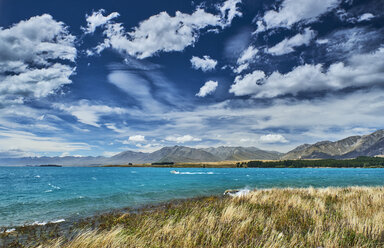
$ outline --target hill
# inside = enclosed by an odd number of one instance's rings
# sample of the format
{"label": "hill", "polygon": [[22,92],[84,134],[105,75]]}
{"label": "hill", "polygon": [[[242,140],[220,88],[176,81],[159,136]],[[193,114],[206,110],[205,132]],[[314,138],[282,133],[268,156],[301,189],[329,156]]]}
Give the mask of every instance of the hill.
{"label": "hill", "polygon": [[331,158],[340,159],[344,159],[355,158],[359,156],[378,156],[384,154],[384,130],[379,130],[375,132],[367,135],[361,136],[351,136],[341,140],[333,142],[329,141],[324,141],[316,143],[312,145],[306,144],[299,146],[281,157],[285,160],[292,159],[327,159]]}

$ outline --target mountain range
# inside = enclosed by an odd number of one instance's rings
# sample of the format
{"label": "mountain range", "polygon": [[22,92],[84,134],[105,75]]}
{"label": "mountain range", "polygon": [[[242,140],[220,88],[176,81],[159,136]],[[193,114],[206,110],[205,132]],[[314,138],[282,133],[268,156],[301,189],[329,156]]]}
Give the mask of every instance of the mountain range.
{"label": "mountain range", "polygon": [[328,159],[326,158],[343,159],[354,158],[360,156],[378,156],[384,154],[384,130],[379,130],[375,132],[368,135],[360,136],[351,136],[341,140],[333,142],[329,141],[324,141],[313,144],[312,145],[306,144],[300,146],[282,156],[281,159],[285,160],[290,159]]}
{"label": "mountain range", "polygon": [[285,154],[273,151],[267,151],[259,149],[255,147],[228,147],[224,146],[205,148],[193,148],[182,146],[165,147],[150,153],[130,151],[125,151],[110,157],[96,156],[98,157],[75,157],[71,156],[59,157],[34,157],[12,158],[0,158],[0,166],[25,165],[43,165],[54,164],[66,166],[80,166],[117,165],[162,162],[206,162],[229,161],[256,160],[270,160],[307,159],[324,159],[328,158],[343,159],[354,158],[360,156],[373,156],[384,155],[384,130],[380,130],[368,135],[360,136],[352,136],[335,142],[329,141],[324,141],[313,144],[305,144],[297,147],[291,151]]}

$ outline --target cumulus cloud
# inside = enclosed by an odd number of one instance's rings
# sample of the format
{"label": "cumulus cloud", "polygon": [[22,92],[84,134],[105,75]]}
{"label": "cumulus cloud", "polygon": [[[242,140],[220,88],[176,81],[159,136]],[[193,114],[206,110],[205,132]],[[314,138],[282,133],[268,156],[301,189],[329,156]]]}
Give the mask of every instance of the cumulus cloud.
{"label": "cumulus cloud", "polygon": [[266,76],[262,71],[255,71],[242,77],[237,77],[234,84],[231,87],[230,92],[238,96],[251,95],[256,98],[270,98],[287,94],[296,95],[302,92],[335,91],[351,87],[366,87],[376,85],[380,86],[384,85],[384,47],[372,53],[354,55],[345,62],[332,63],[327,70],[320,64],[313,65],[307,64],[295,68],[290,72],[283,74],[276,72],[272,73],[270,76]]}
{"label": "cumulus cloud", "polygon": [[190,135],[185,135],[183,136],[168,136],[164,139],[167,141],[169,141],[179,143],[183,143],[195,141],[195,142],[200,141],[202,140],[200,138],[196,138]]}
{"label": "cumulus cloud", "polygon": [[289,28],[293,25],[298,22],[310,23],[316,21],[318,17],[331,10],[335,8],[340,4],[341,0],[325,0],[321,1],[317,0],[284,0],[281,4],[277,10],[270,10],[265,13],[263,17],[259,18],[258,23],[258,30],[255,32],[261,32],[269,29],[281,27]]}
{"label": "cumulus cloud", "polygon": [[290,38],[287,38],[280,42],[274,46],[266,50],[267,53],[274,55],[282,55],[287,54],[293,52],[295,47],[298,47],[304,45],[308,46],[310,42],[314,39],[315,35],[315,32],[309,28],[306,28],[303,34],[298,34]]}
{"label": "cumulus cloud", "polygon": [[105,11],[104,9],[100,9],[99,11],[94,12],[90,15],[86,15],[86,17],[87,27],[83,28],[82,28],[85,34],[90,34],[94,33],[97,27],[103,26],[108,23],[110,23],[111,20],[116,18],[119,17],[119,13],[115,12],[113,12],[110,14],[106,16],[102,15],[106,12]]}
{"label": "cumulus cloud", "polygon": [[208,81],[201,87],[199,91],[196,95],[196,96],[200,97],[204,97],[211,94],[215,91],[218,86],[218,83],[219,82],[210,80],[211,81]]}
{"label": "cumulus cloud", "polygon": [[222,22],[223,22],[222,26],[227,26],[231,24],[232,20],[236,17],[241,17],[242,15],[238,8],[238,4],[239,4],[243,1],[241,0],[227,0],[220,6],[219,4],[218,7],[220,9]]}
{"label": "cumulus cloud", "polygon": [[206,55],[202,57],[204,58],[198,58],[200,57],[193,56],[190,61],[192,65],[193,68],[197,70],[200,69],[205,72],[207,71],[214,70],[217,64],[217,60],[212,59],[208,56]]}
{"label": "cumulus cloud", "polygon": [[126,32],[123,27],[122,23],[113,23],[109,22],[118,14],[111,16],[104,16],[100,11],[92,14],[91,16],[97,16],[96,20],[103,20],[98,23],[102,23],[106,28],[104,32],[105,38],[104,42],[100,44],[94,49],[88,52],[90,54],[95,53],[99,53],[105,49],[110,47],[122,53],[141,59],[150,57],[160,52],[182,51],[187,47],[195,44],[199,36],[201,30],[207,30],[210,28],[224,28],[230,25],[234,17],[242,15],[238,10],[237,5],[241,0],[228,0],[221,5],[216,6],[221,13],[216,15],[207,12],[201,8],[196,9],[192,14],[188,14],[176,11],[175,16],[171,16],[166,12],[162,12],[143,21],[130,32]]}
{"label": "cumulus cloud", "polygon": [[127,139],[130,141],[137,142],[144,142],[145,140],[145,136],[141,135],[133,135],[135,136],[131,136]]}
{"label": "cumulus cloud", "polygon": [[56,104],[54,105],[56,108],[66,112],[76,117],[79,122],[96,127],[100,127],[99,121],[101,116],[104,116],[116,114],[124,114],[127,112],[125,109],[118,107],[112,107],[104,105],[91,105],[89,101],[85,100],[81,100],[77,105],[72,105],[68,106],[64,104]]}
{"label": "cumulus cloud", "polygon": [[27,98],[34,98],[44,97],[54,92],[64,85],[71,83],[70,76],[74,73],[75,68],[66,62],[75,62],[77,51],[74,44],[76,38],[69,33],[67,26],[63,23],[55,20],[48,14],[33,17],[25,21],[21,21],[7,29],[0,28],[0,99],[2,103],[9,102],[22,102]]}
{"label": "cumulus cloud", "polygon": [[287,143],[288,141],[283,135],[279,134],[268,134],[260,137],[260,142],[265,143]]}
{"label": "cumulus cloud", "polygon": [[253,94],[257,91],[259,87],[258,82],[265,79],[265,73],[262,71],[257,70],[253,72],[244,76],[237,76],[234,81],[234,84],[231,85],[229,92],[234,94],[237,96],[241,96]]}

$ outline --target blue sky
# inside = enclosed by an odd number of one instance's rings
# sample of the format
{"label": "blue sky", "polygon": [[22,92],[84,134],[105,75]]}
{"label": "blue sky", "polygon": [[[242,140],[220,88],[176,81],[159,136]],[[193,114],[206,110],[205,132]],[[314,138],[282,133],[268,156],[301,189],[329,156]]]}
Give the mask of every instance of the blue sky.
{"label": "blue sky", "polygon": [[260,148],[285,152],[303,143],[311,143],[322,140],[335,140],[352,135],[362,135],[384,127],[384,1],[332,0],[293,0],[271,1],[244,0],[202,1],[159,1],[153,0],[131,1],[54,1],[0,0],[0,157],[112,155],[125,150],[152,151],[165,146],[184,145],[193,147],[224,146],[255,146]]}

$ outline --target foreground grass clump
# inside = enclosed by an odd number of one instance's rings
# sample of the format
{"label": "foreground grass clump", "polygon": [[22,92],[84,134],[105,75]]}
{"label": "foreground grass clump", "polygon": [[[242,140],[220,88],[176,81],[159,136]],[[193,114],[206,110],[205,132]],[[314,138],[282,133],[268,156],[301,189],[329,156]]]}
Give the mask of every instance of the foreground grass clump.
{"label": "foreground grass clump", "polygon": [[384,187],[350,187],[352,188],[299,189],[277,189],[257,190],[241,197],[228,197],[222,198],[212,197],[182,202],[168,207],[136,214],[127,214],[120,216],[115,216],[101,225],[97,230],[86,229],[69,241],[62,237],[40,247],[67,247],[71,248],[116,247],[384,247]]}

